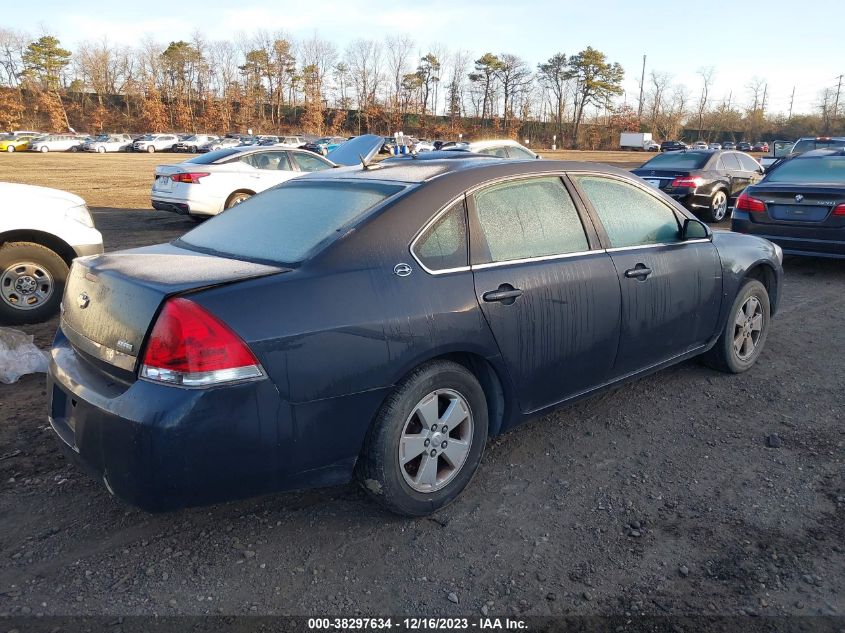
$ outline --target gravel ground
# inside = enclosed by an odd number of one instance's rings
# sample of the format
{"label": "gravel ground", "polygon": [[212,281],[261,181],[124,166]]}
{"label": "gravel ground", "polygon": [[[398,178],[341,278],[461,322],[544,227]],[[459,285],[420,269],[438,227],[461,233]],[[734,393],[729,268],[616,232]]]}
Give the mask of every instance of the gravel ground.
{"label": "gravel ground", "polygon": [[[28,376],[13,386],[0,385],[0,614],[414,614],[418,615],[495,614],[674,614],[845,615],[845,391],[842,387],[842,360],[845,349],[845,262],[787,259],[783,304],[757,366],[742,376],[727,376],[688,362],[521,427],[490,442],[477,476],[458,501],[432,518],[408,521],[383,513],[353,486],[274,496],[160,515],[145,514],[110,498],[101,485],[64,460],[46,421],[44,375]],[[148,210],[100,210],[94,214],[110,248],[135,246],[171,239],[194,225],[178,217]],[[47,347],[56,321],[25,329]]]}

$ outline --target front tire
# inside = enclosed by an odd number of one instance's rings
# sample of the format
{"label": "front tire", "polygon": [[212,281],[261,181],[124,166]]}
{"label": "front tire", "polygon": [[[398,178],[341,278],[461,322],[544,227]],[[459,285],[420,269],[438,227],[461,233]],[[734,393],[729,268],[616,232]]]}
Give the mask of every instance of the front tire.
{"label": "front tire", "polygon": [[0,324],[25,324],[42,322],[50,318],[58,311],[69,269],[67,263],[55,252],[38,244],[26,242],[7,242],[0,247]]}
{"label": "front tire", "polygon": [[49,148],[45,146],[43,146],[39,148],[39,150],[41,153],[45,153],[49,152]]}
{"label": "front tire", "polygon": [[770,321],[770,302],[768,293],[763,283],[749,278],[743,285],[738,293],[730,310],[724,330],[713,348],[703,355],[702,360],[709,367],[728,373],[742,373],[751,368],[759,358],[767,338]]}
{"label": "front tire", "polygon": [[419,367],[403,380],[385,401],[367,434],[356,468],[356,478],[369,495],[388,510],[404,516],[424,516],[435,512],[453,501],[470,482],[481,460],[488,432],[488,413],[485,395],[475,376],[463,366],[449,361],[434,361]]}
{"label": "front tire", "polygon": [[10,145],[11,146],[8,146],[6,151],[9,153],[13,153],[16,151],[15,147]]}
{"label": "front tire", "polygon": [[727,193],[722,189],[718,189],[713,195],[711,199],[709,208],[704,211],[703,215],[706,222],[713,223],[717,223],[723,221],[727,215],[728,203],[728,198]]}
{"label": "front tire", "polygon": [[156,150],[154,146],[148,146],[146,150],[149,153],[154,153]]}
{"label": "front tire", "polygon": [[106,149],[105,148],[101,146],[102,147],[98,147],[97,150],[98,153],[105,153],[106,151]]}

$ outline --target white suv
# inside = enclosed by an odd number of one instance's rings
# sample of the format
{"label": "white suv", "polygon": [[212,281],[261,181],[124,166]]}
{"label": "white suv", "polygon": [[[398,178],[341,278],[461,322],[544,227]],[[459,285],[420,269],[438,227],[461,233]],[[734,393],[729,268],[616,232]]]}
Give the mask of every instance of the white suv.
{"label": "white suv", "polygon": [[133,150],[137,151],[153,153],[153,152],[171,150],[175,144],[179,142],[178,136],[174,134],[148,134],[133,142]]}
{"label": "white suv", "polygon": [[103,253],[102,235],[96,230],[90,213],[83,199],[73,194],[59,190],[22,184],[0,183],[0,197],[4,204],[4,213],[0,214],[0,324],[36,323],[50,318],[58,311],[70,265],[75,257]]}

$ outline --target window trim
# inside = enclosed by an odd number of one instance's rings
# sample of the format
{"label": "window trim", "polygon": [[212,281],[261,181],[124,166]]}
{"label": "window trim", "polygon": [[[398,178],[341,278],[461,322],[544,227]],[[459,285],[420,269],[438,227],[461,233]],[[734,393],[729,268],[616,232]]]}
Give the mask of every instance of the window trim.
{"label": "window trim", "polygon": [[467,261],[470,262],[470,235],[469,220],[467,211],[467,193],[462,193],[453,198],[438,210],[423,226],[414,237],[409,245],[409,251],[412,257],[423,270],[431,275],[440,275],[459,272],[466,272],[472,269],[470,265],[446,269],[431,270],[421,260],[416,253],[415,248],[420,239],[424,236],[431,227],[435,224],[451,209],[453,205],[461,201],[463,202],[464,217],[466,232],[467,254]]}

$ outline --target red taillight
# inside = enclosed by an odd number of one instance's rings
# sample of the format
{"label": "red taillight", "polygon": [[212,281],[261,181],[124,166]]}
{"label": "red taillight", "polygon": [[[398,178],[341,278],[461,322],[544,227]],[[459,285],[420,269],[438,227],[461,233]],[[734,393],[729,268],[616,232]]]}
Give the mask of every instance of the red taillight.
{"label": "red taillight", "polygon": [[845,203],[844,203],[837,205],[833,210],[832,214],[835,216],[845,216]]}
{"label": "red taillight", "polygon": [[185,386],[205,386],[227,382],[261,377],[263,373],[256,358],[243,340],[221,321],[197,304],[185,298],[175,298],[167,301],[155,324],[148,340],[141,370],[141,377],[151,380]]}
{"label": "red taillight", "polygon": [[698,188],[704,184],[705,180],[701,177],[680,176],[680,177],[675,178],[671,184],[671,187],[676,188]]}
{"label": "red taillight", "polygon": [[190,172],[186,173],[176,173],[171,175],[170,178],[173,182],[178,182],[190,184],[200,184],[200,179],[209,175],[211,175],[207,172]]}
{"label": "red taillight", "polygon": [[737,210],[752,212],[766,212],[766,206],[764,202],[750,196],[746,193],[742,193],[737,200],[735,208]]}

